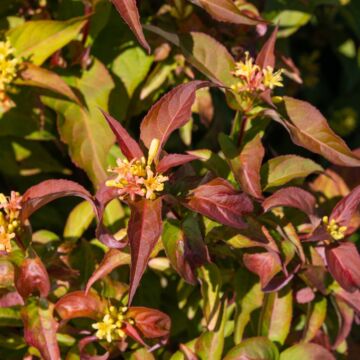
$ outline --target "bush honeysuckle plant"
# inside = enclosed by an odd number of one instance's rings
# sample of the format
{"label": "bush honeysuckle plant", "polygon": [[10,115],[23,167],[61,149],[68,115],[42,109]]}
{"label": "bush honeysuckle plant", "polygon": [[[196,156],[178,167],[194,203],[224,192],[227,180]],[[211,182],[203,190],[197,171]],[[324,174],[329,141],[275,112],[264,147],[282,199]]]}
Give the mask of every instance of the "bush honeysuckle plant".
{"label": "bush honeysuckle plant", "polygon": [[[148,1],[122,0],[59,0],[53,1],[3,0],[0,6],[0,282],[0,359],[89,360],[123,359],[210,360],[306,360],[357,359],[360,311],[360,256],[358,252],[360,219],[360,148],[356,149],[359,85],[359,30],[355,15],[360,9],[354,1],[321,0],[303,1],[187,0]],[[329,121],[312,103],[318,103]],[[348,139],[353,151],[337,133]]]}

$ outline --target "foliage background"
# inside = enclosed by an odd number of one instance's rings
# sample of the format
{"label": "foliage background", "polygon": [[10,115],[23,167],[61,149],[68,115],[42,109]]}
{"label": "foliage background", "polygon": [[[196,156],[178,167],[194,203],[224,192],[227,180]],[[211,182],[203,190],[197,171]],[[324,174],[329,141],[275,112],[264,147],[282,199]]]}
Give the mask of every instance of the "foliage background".
{"label": "foliage background", "polygon": [[[277,50],[290,57],[299,69],[303,84],[287,79],[285,89],[287,95],[306,100],[319,108],[329,121],[333,129],[344,138],[352,149],[360,147],[360,16],[360,2],[353,0],[278,0],[262,1],[253,1],[264,18],[280,25],[280,36],[277,43]],[[101,104],[108,95],[100,92],[107,87],[109,92],[109,113],[122,121],[134,136],[138,138],[140,121],[153,103],[163,94],[188,77],[194,69],[190,69],[174,46],[167,57],[160,53],[148,56],[138,44],[127,25],[121,21],[114,7],[106,0],[92,1],[96,6],[87,43],[91,48],[91,54],[107,67],[112,79],[102,86],[102,81],[107,77],[99,69],[93,78],[94,84],[86,100]],[[46,91],[22,86],[11,95],[16,107],[0,116],[0,192],[7,193],[14,189],[22,193],[31,186],[49,178],[66,178],[74,180],[91,189],[94,185],[84,171],[75,165],[69,155],[67,146],[60,140],[52,100],[53,96]],[[148,22],[176,31],[201,30],[221,40],[236,55],[243,47],[256,49],[263,40],[251,31],[235,31],[235,25],[225,24],[214,21],[202,10],[194,7],[197,21],[178,20],[173,13],[164,10],[165,3],[174,7],[182,2],[149,0],[140,2],[139,6],[143,24]],[[195,317],[191,323],[183,321],[182,314],[172,305],[178,301],[175,297],[178,278],[169,276],[167,291],[162,291],[161,277],[155,272],[146,272],[134,304],[145,304],[172,314],[173,325],[172,336],[180,342],[188,340],[197,335],[196,325],[201,318]],[[226,105],[223,94],[218,89],[211,89],[211,95],[216,108],[211,124],[207,128],[195,114],[191,145],[183,143],[189,132],[184,128],[181,142],[177,135],[171,138],[166,149],[170,152],[183,152],[187,150],[207,147],[214,151],[220,150],[215,137],[219,131],[229,132],[234,114]],[[68,220],[68,214],[79,201],[67,198],[48,205],[31,217],[34,231],[46,230],[56,237],[73,237],[72,231],[64,232],[64,225]],[[273,122],[263,141],[267,152],[265,159],[283,154],[298,154],[315,160],[326,168],[329,164],[324,159],[292,144],[285,130]],[[4,34],[10,28],[26,20],[39,18],[44,15],[21,14],[27,3],[36,7],[36,1],[24,1],[2,0],[0,6],[0,31]],[[80,0],[48,0],[48,11],[54,19],[65,20],[84,15],[84,3]],[[64,68],[57,66],[52,68],[75,85],[74,77],[81,76],[81,63],[71,64],[82,49],[77,40],[70,43],[61,53],[68,65]],[[87,281],[102,253],[83,240],[74,256],[79,258],[80,254],[86,254],[86,260],[78,263],[82,283]],[[112,214],[107,220],[114,231],[125,226],[125,209],[114,203]],[[101,147],[107,140],[108,133],[94,130],[95,142]],[[154,48],[161,45],[161,39],[149,32],[145,33]],[[119,149],[113,146],[107,159],[109,164],[113,164]],[[359,327],[355,325],[351,337],[353,345],[360,340]],[[37,103],[40,95],[49,98],[43,102],[49,106],[44,108]],[[80,236],[87,239],[93,238],[93,228]],[[128,274],[124,271],[118,273],[119,279],[126,279]],[[50,243],[44,251],[50,255],[53,250]],[[92,113],[95,118],[101,115]]]}

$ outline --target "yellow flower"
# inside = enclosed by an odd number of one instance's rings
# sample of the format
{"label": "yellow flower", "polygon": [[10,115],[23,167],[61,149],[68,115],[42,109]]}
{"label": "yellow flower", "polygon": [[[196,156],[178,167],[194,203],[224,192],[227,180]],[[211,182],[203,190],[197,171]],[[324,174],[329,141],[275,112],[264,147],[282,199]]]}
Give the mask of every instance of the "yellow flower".
{"label": "yellow flower", "polygon": [[146,179],[142,179],[142,182],[145,187],[146,191],[145,195],[147,199],[155,200],[156,196],[155,192],[160,192],[164,190],[164,184],[168,179],[169,178],[160,174],[156,174],[154,177],[154,173],[149,167],[146,168],[147,173],[147,177]]}
{"label": "yellow flower", "polygon": [[324,225],[326,225],[326,229],[333,239],[337,240],[341,240],[345,237],[347,229],[347,227],[345,226],[339,226],[333,218],[329,223],[329,219],[328,216],[324,216],[322,220],[323,220]]}
{"label": "yellow flower", "polygon": [[15,234],[13,233],[8,233],[4,226],[0,226],[0,251],[3,251],[10,252],[12,247],[11,246],[11,238],[12,240],[15,236]]}
{"label": "yellow flower", "polygon": [[126,335],[123,329],[124,323],[126,319],[125,315],[128,309],[127,307],[120,308],[118,311],[114,306],[110,306],[106,311],[106,313],[101,322],[96,323],[91,326],[98,331],[95,334],[97,338],[101,340],[106,339],[106,341],[110,343],[125,337]]}
{"label": "yellow flower", "polygon": [[6,196],[2,193],[0,193],[0,209],[6,206],[7,202],[7,200]]}
{"label": "yellow flower", "polygon": [[260,69],[258,65],[254,64],[254,60],[250,57],[249,52],[245,52],[245,62],[243,61],[237,62],[235,66],[236,66],[234,73],[235,76],[244,78],[249,82],[250,82],[255,73],[259,71]]}
{"label": "yellow flower", "polygon": [[272,90],[276,87],[283,87],[283,82],[282,84],[283,79],[282,76],[283,70],[281,69],[274,73],[274,69],[269,66],[264,69],[263,70],[263,80],[264,86]]}
{"label": "yellow flower", "polygon": [[106,181],[106,186],[119,188],[119,196],[121,200],[130,197],[133,201],[136,196],[145,197],[148,199],[154,200],[156,196],[155,192],[163,191],[164,187],[164,182],[168,180],[168,177],[158,174],[154,176],[154,172],[152,171],[151,166],[157,157],[160,145],[160,141],[157,139],[153,139],[150,145],[147,162],[144,157],[140,159],[134,159],[130,161],[119,159],[117,161],[117,166],[108,170],[110,172],[116,174],[116,177],[110,180]]}
{"label": "yellow flower", "polygon": [[12,81],[17,75],[18,67],[20,60],[13,56],[14,50],[11,46],[9,40],[0,42],[0,91],[4,91],[6,85],[12,82]]}
{"label": "yellow flower", "polygon": [[7,41],[3,42],[5,41],[0,42],[0,60],[1,60],[8,57],[8,56],[13,54],[14,50],[11,45],[8,39]]}
{"label": "yellow flower", "polygon": [[96,323],[91,326],[98,331],[96,332],[95,336],[101,340],[105,339],[108,341],[107,342],[111,343],[113,339],[113,333],[116,328],[116,326],[113,319],[110,314],[106,314],[101,322]]}

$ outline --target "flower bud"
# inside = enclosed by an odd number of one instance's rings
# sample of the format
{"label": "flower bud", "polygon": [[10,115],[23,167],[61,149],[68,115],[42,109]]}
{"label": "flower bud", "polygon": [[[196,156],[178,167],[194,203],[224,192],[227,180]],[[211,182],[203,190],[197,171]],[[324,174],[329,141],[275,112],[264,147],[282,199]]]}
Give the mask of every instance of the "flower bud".
{"label": "flower bud", "polygon": [[149,149],[148,156],[147,165],[149,166],[153,163],[154,159],[156,159],[160,145],[160,140],[158,139],[153,139],[151,142]]}

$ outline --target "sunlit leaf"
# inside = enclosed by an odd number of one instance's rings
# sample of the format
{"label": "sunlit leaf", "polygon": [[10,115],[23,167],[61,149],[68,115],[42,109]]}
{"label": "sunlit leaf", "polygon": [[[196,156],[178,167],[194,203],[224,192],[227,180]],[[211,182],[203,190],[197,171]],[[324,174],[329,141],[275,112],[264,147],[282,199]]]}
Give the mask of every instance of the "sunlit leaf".
{"label": "sunlit leaf", "polygon": [[12,45],[16,50],[16,56],[27,58],[35,65],[41,65],[47,58],[70,42],[75,39],[88,20],[81,18],[75,18],[66,21],[44,20],[32,21],[28,21],[21,25],[9,31],[7,35]]}
{"label": "sunlit leaf", "polygon": [[256,337],[254,338],[250,338],[245,340],[240,344],[230,350],[225,357],[224,360],[238,360],[243,358],[246,359],[269,360],[279,360],[279,353],[277,348],[271,341],[264,337]]}
{"label": "sunlit leaf", "polygon": [[309,103],[288,97],[284,97],[285,106],[291,123],[287,122],[286,126],[292,137],[294,143],[316,153],[321,155],[331,162],[338,165],[345,166],[360,166],[360,159],[351,151],[343,140],[332,131],[323,115],[314,107]]}
{"label": "sunlit leaf", "polygon": [[113,81],[105,66],[96,59],[90,69],[84,72],[81,78],[74,77],[71,80],[74,84],[82,93],[85,99],[87,108],[68,101],[47,97],[42,97],[42,101],[48,106],[57,112],[58,116],[58,126],[61,138],[69,147],[69,152],[72,159],[75,164],[85,170],[95,185],[98,185],[107,178],[106,172],[108,151],[114,142],[114,137],[99,109],[107,110],[109,97],[111,91],[114,86]]}
{"label": "sunlit leaf", "polygon": [[310,343],[306,344],[301,344],[295,345],[287,349],[280,354],[280,360],[305,360],[303,359],[312,360],[335,360],[335,357],[327,350],[323,347],[317,344]]}
{"label": "sunlit leaf", "polygon": [[266,336],[272,341],[284,344],[285,341],[290,331],[293,312],[293,306],[292,293],[291,289],[287,287],[278,292],[270,293],[265,296],[260,322],[260,331],[262,336]]}
{"label": "sunlit leaf", "polygon": [[285,155],[283,156],[279,156],[269,160],[263,167],[261,171],[264,185],[264,190],[274,187],[281,186],[295,179],[300,178],[304,178],[311,174],[315,172],[319,172],[323,171],[323,168],[312,160],[293,155]]}

